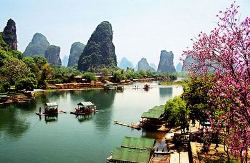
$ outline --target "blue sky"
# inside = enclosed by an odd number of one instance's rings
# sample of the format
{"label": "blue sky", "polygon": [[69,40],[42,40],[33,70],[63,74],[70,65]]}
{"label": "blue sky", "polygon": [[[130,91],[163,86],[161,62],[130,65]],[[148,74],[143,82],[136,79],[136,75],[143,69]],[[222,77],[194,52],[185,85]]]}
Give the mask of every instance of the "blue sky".
{"label": "blue sky", "polygon": [[[182,52],[187,46],[192,46],[190,39],[195,37],[201,31],[209,32],[217,23],[216,15],[220,10],[224,10],[231,5],[232,0],[87,0],[0,0],[1,7],[0,14],[0,28],[2,31],[6,23],[9,18],[14,19],[17,25],[18,45],[19,50],[24,51],[31,39],[34,33],[39,32],[45,35],[50,43],[61,47],[61,58],[65,55],[69,55],[70,46],[74,42],[79,41],[86,44],[90,36],[98,24],[103,21],[109,21],[112,25],[114,33],[114,43],[118,60],[125,56],[135,64],[143,57],[146,57],[148,61],[158,65],[161,50],[173,51],[175,55],[175,64],[179,62]],[[240,17],[243,18],[250,15],[250,0],[238,0],[237,3],[240,7]]]}

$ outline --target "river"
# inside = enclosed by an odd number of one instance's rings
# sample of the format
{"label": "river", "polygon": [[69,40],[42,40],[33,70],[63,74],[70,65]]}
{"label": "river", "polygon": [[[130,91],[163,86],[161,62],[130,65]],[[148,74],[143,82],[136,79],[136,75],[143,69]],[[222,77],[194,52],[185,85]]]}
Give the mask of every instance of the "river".
{"label": "river", "polygon": [[[134,136],[141,137],[142,131],[133,130],[129,128],[117,125],[114,125],[113,121],[116,120],[129,123],[134,122],[138,122],[142,113],[156,105],[160,105],[165,104],[167,100],[182,93],[182,87],[178,86],[160,86],[155,82],[150,84],[151,88],[147,92],[142,89],[133,89],[136,84],[140,88],[144,87],[142,83],[137,83],[133,85],[125,86],[124,92],[118,92],[112,91],[106,92],[103,90],[91,90],[57,91],[45,92],[38,96],[35,101],[29,104],[17,105],[11,105],[7,107],[0,106],[0,162],[34,162],[38,163],[43,162],[67,162],[100,163],[105,162],[111,151],[120,145],[124,136]],[[43,109],[45,102],[55,102],[59,105],[59,109],[67,112],[67,114],[59,114],[56,121],[46,122],[43,116],[41,119],[35,114],[41,106]],[[97,106],[98,112],[91,117],[85,118],[77,118],[68,112],[73,110],[80,101],[91,101]],[[146,133],[143,136],[148,137],[154,137],[154,134]]]}

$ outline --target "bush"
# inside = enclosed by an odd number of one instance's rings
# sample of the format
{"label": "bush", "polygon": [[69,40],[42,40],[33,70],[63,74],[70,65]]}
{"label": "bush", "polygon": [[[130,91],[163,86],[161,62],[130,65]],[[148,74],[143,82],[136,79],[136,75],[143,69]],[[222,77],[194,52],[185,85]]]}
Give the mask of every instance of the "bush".
{"label": "bush", "polygon": [[88,82],[95,81],[96,79],[96,77],[94,73],[89,72],[85,72],[83,76],[86,80]]}
{"label": "bush", "polygon": [[121,80],[125,80],[126,78],[125,73],[124,75],[124,70],[118,70],[113,73],[113,78],[114,82],[120,82]]}
{"label": "bush", "polygon": [[7,92],[8,91],[10,87],[10,83],[6,81],[4,82],[1,81],[0,84],[0,92]]}
{"label": "bush", "polygon": [[185,125],[187,122],[187,118],[189,111],[186,107],[186,103],[182,98],[177,96],[172,99],[168,100],[165,106],[165,117],[166,121],[169,125],[174,126]]}
{"label": "bush", "polygon": [[46,89],[48,86],[48,84],[46,80],[39,80],[37,86],[37,88],[42,89]]}
{"label": "bush", "polygon": [[36,80],[33,78],[23,78],[25,79],[18,80],[15,84],[15,88],[18,90],[22,90],[24,89],[28,91],[33,91],[33,90],[36,86]]}

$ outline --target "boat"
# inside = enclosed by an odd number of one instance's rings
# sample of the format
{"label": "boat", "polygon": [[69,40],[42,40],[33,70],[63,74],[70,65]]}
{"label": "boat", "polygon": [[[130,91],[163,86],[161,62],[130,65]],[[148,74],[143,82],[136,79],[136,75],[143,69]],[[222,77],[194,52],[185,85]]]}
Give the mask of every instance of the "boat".
{"label": "boat", "polygon": [[120,85],[117,86],[117,91],[119,92],[123,92],[124,90],[124,86]]}
{"label": "boat", "polygon": [[69,113],[72,113],[70,114],[81,115],[87,115],[93,113],[97,112],[96,111],[96,107],[93,103],[88,101],[89,102],[81,102],[77,104],[77,108],[75,108],[75,111]]}
{"label": "boat", "polygon": [[149,85],[147,84],[145,84],[143,88],[146,92],[147,91],[149,90]]}
{"label": "boat", "polygon": [[116,90],[117,89],[117,85],[113,83],[109,83],[104,85],[104,90]]}
{"label": "boat", "polygon": [[58,115],[58,107],[57,103],[53,102],[49,103],[46,103],[44,109],[43,113],[40,106],[39,111],[38,113],[35,113],[40,116],[44,115],[45,116],[49,116]]}

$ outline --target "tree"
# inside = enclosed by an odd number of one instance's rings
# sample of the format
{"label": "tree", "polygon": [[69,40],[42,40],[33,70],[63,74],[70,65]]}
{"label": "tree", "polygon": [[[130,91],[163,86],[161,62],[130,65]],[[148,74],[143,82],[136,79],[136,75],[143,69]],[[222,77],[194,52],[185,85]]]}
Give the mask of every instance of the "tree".
{"label": "tree", "polygon": [[175,97],[166,102],[165,107],[165,118],[169,126],[170,125],[171,127],[178,126],[183,126],[187,124],[188,122],[188,115],[189,111],[186,107],[186,103],[181,97],[177,96],[178,97]]}
{"label": "tree", "polygon": [[94,73],[90,72],[85,72],[83,76],[86,80],[88,82],[95,81],[96,79],[96,77]]}
{"label": "tree", "polygon": [[68,83],[72,81],[73,81],[74,77],[81,74],[79,70],[78,72],[78,70],[71,67],[53,67],[53,80],[59,81],[64,83]]}
{"label": "tree", "polygon": [[207,112],[212,110],[208,102],[210,98],[208,94],[211,89],[212,89],[213,83],[213,77],[212,75],[208,75],[206,76],[191,76],[189,80],[185,83],[184,88],[184,92],[182,95],[182,96],[185,100],[187,104],[187,107],[190,111],[190,119],[195,120],[195,119],[200,121],[201,122],[207,120],[208,118]]}
{"label": "tree", "polygon": [[[213,88],[209,92],[209,103],[211,107],[216,106],[216,108],[222,112],[217,120],[215,127],[226,126],[229,135],[228,138],[228,143],[232,154],[241,158],[242,162],[244,157],[247,163],[247,156],[250,143],[250,75],[250,17],[245,18],[241,23],[237,18],[238,10],[239,6],[234,3],[224,12],[220,11],[218,26],[211,31],[210,34],[200,33],[197,40],[194,41],[192,49],[185,52],[188,56],[194,57],[193,58],[198,61],[190,68],[191,72],[196,75],[203,74],[213,73],[215,77],[214,81],[215,81]],[[214,116],[210,113],[212,118]]]}
{"label": "tree", "polygon": [[126,79],[126,77],[124,71],[125,70],[116,70],[115,72],[114,70],[113,77],[114,82],[120,82],[122,80]]}
{"label": "tree", "polygon": [[33,72],[36,76],[38,79],[39,75],[39,70],[40,72],[39,67],[35,61],[34,58],[30,57],[25,57],[22,59],[25,64],[29,67],[31,72]]}
{"label": "tree", "polygon": [[16,58],[6,58],[3,63],[3,65],[0,70],[0,76],[3,77],[7,78],[11,85],[14,85],[16,81],[25,77],[30,73],[30,69],[28,68],[24,62]]}
{"label": "tree", "polygon": [[43,89],[47,88],[47,84],[46,80],[49,79],[51,79],[52,75],[52,69],[47,62],[46,64],[44,64],[41,68],[41,76],[38,80],[38,88],[43,88]]}
{"label": "tree", "polygon": [[0,92],[7,92],[8,91],[10,87],[10,84],[7,79],[8,78],[2,77],[0,79]]}
{"label": "tree", "polygon": [[45,57],[39,56],[34,56],[33,58],[39,69],[41,70],[43,66],[47,63],[48,63]]}
{"label": "tree", "polygon": [[22,90],[24,89],[28,91],[34,91],[32,90],[36,87],[36,83],[37,84],[35,79],[30,77],[26,77],[28,78],[24,78],[17,81],[15,85],[16,90]]}

